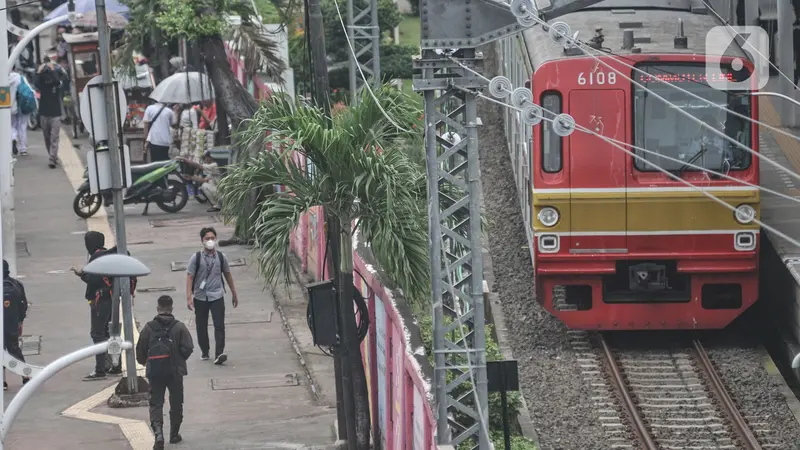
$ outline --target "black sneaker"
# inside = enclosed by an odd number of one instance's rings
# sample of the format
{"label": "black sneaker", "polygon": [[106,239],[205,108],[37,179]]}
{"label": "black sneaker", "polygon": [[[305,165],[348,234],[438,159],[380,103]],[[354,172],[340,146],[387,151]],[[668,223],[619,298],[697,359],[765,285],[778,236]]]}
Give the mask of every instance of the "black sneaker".
{"label": "black sneaker", "polygon": [[54,169],[56,168],[56,164],[55,163],[51,161],[52,162],[49,162],[48,166],[49,168]]}
{"label": "black sneaker", "polygon": [[18,154],[17,141],[12,141],[12,155],[16,155],[15,156]]}
{"label": "black sneaker", "polygon": [[22,377],[22,384],[24,385],[28,383],[31,379],[30,377]]}
{"label": "black sneaker", "polygon": [[121,365],[110,369],[107,373],[107,375],[119,376],[123,374],[122,368]]}
{"label": "black sneaker", "polygon": [[92,372],[92,373],[84,377],[83,376],[83,381],[89,381],[102,380],[106,379],[106,375],[107,374],[103,373]]}
{"label": "black sneaker", "polygon": [[205,354],[202,354],[200,359],[203,361],[206,361],[210,359],[208,354],[207,353],[203,353]]}
{"label": "black sneaker", "polygon": [[4,382],[3,388],[4,386],[4,391],[7,391],[8,390],[8,386],[7,382]]}
{"label": "black sneaker", "polygon": [[212,207],[207,210],[207,212],[217,212],[221,211],[221,209],[217,207]]}
{"label": "black sneaker", "polygon": [[214,363],[216,365],[220,365],[224,364],[227,360],[227,356],[223,353],[215,358]]}

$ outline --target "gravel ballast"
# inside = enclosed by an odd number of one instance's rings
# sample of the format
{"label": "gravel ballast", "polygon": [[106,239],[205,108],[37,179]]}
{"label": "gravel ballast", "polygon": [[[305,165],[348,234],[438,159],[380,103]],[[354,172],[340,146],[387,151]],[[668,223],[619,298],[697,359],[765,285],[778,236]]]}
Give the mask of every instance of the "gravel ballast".
{"label": "gravel ballast", "polygon": [[775,378],[768,373],[764,366],[764,352],[740,329],[734,328],[727,332],[712,334],[702,340],[706,350],[729,393],[761,444],[777,444],[776,448],[790,450],[800,449],[800,424],[790,410]]}
{"label": "gravel ballast", "polygon": [[[574,353],[570,347],[566,327],[536,303],[532,265],[505,135],[501,107],[481,98],[478,102],[478,114],[483,124],[479,129],[479,138],[484,206],[489,230],[488,245],[494,268],[495,290],[499,295],[509,334],[509,343],[519,363],[520,386],[527,403],[542,450],[562,449],[567,450],[608,448],[597,415],[593,410],[588,386],[583,383]],[[489,77],[494,73],[497,62],[493,46],[485,46],[482,50],[486,59],[484,72]]]}

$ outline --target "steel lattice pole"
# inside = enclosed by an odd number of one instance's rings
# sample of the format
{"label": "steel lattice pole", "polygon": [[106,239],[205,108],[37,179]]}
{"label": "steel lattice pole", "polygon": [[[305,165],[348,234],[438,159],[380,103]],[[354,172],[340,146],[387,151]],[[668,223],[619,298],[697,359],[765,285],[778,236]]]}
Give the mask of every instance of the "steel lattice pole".
{"label": "steel lattice pole", "polygon": [[[366,5],[363,9],[358,6],[365,0],[347,0],[347,32],[353,51],[349,51],[349,68],[350,90],[353,102],[358,102],[359,94],[365,83],[370,81],[374,88],[379,86],[381,81],[380,70],[380,30],[378,16],[378,0],[366,0]],[[358,61],[367,60],[363,64]]]}
{"label": "steel lattice pole", "polygon": [[[422,80],[449,78],[450,83],[437,97],[435,89],[424,89],[426,156],[428,178],[429,234],[434,324],[435,393],[437,405],[437,441],[441,444],[457,445],[471,438],[483,449],[489,449],[483,292],[483,266],[477,126],[476,95],[456,83],[466,74],[453,63],[431,51],[425,51]],[[462,60],[476,63],[474,48],[461,50]],[[444,138],[445,125],[462,139],[449,140]],[[455,99],[460,100],[461,106],[447,110],[447,103]],[[453,393],[459,389],[458,399]],[[452,374],[448,385],[448,372]],[[466,385],[467,394],[462,391]]]}

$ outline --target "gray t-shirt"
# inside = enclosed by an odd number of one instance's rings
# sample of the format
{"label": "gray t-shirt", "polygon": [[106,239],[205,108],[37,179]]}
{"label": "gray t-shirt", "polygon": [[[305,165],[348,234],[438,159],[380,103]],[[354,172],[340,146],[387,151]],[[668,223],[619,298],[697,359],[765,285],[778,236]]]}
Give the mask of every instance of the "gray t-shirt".
{"label": "gray t-shirt", "polygon": [[[222,273],[230,273],[228,261],[226,256],[220,252],[222,256],[222,264],[220,267],[220,259],[217,252],[210,254],[201,250],[200,262],[196,275],[195,272],[197,253],[192,255],[187,266],[187,273],[193,276],[194,286],[193,298],[202,301],[212,301],[220,299],[224,297]],[[205,286],[201,287],[205,280]]]}

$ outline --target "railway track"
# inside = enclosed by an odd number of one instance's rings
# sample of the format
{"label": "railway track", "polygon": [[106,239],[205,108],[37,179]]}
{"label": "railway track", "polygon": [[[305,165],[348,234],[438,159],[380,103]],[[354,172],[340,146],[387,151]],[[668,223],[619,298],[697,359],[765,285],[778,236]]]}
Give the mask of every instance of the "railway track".
{"label": "railway track", "polygon": [[600,334],[572,331],[569,335],[586,383],[590,385],[594,404],[600,415],[600,422],[613,449],[680,450],[720,449],[741,450],[756,450],[778,448],[773,431],[764,428],[758,420],[743,417],[725,388],[702,344],[696,339],[684,347],[664,350],[632,350],[616,349]]}

